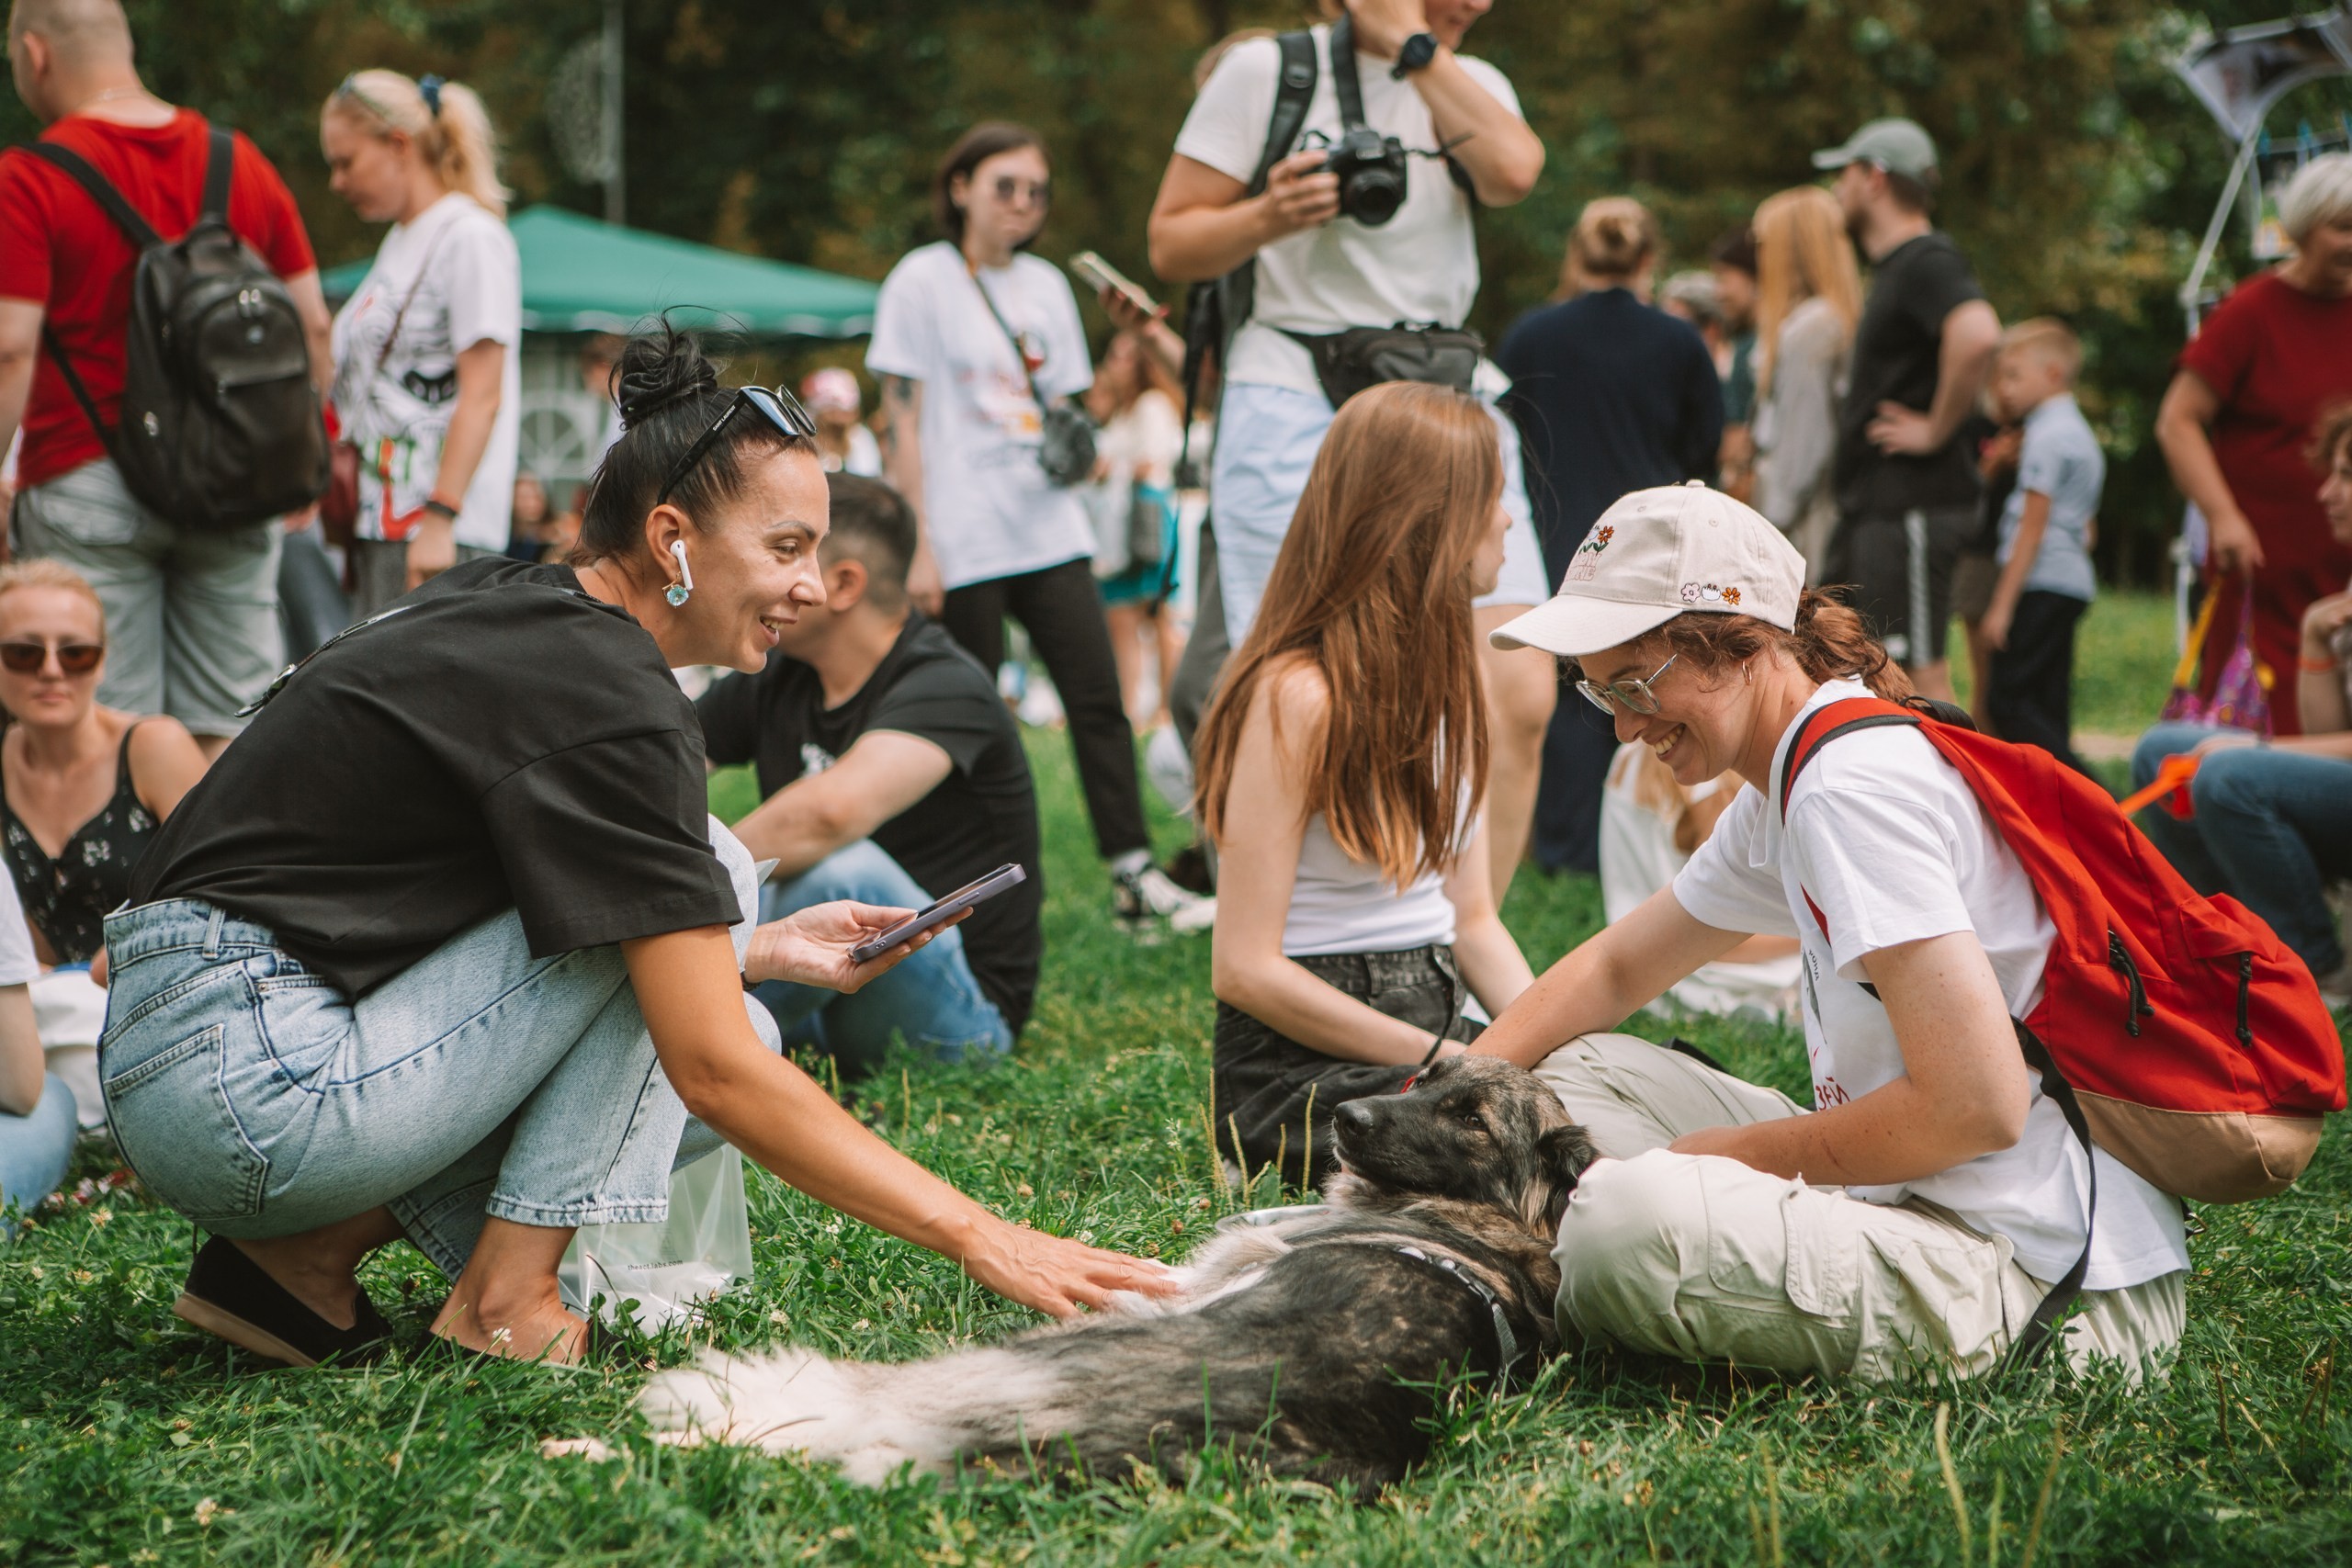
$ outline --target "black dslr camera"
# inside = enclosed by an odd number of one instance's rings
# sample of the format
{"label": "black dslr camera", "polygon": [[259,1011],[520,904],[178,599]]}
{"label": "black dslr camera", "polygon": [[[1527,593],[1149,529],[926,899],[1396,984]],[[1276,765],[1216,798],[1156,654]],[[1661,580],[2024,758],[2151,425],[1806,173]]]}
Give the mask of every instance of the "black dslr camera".
{"label": "black dslr camera", "polygon": [[1407,151],[1396,138],[1385,136],[1366,125],[1358,124],[1347,129],[1328,152],[1326,169],[1338,177],[1340,214],[1366,226],[1383,226],[1393,219],[1408,196]]}

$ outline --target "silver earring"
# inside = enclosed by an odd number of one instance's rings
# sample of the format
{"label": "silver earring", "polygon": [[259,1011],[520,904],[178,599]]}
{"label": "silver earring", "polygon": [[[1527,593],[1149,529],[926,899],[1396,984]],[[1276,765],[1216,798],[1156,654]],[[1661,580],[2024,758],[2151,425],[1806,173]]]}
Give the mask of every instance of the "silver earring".
{"label": "silver earring", "polygon": [[680,570],[681,581],[672,584],[665,591],[665,600],[673,607],[684,607],[694,591],[691,571],[683,540],[673,540],[669,548]]}

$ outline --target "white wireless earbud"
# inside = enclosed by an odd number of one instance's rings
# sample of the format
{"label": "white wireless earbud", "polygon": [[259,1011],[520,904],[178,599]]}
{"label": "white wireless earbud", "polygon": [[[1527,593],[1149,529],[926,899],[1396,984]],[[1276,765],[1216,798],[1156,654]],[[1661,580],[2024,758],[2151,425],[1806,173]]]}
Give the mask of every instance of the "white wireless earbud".
{"label": "white wireless earbud", "polygon": [[666,601],[674,607],[684,606],[693,591],[694,585],[685,547],[682,539],[672,541],[668,549],[678,564],[682,581],[670,586],[665,592]]}

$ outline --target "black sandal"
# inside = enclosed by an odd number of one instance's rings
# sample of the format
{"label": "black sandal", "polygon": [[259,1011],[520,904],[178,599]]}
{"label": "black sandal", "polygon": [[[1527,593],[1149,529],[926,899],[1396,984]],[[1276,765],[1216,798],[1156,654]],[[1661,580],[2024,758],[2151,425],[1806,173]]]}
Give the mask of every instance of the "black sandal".
{"label": "black sandal", "polygon": [[297,1367],[311,1367],[333,1359],[345,1366],[366,1364],[379,1358],[392,1330],[363,1289],[356,1293],[356,1324],[340,1329],[294,1297],[226,1237],[214,1235],[197,1252],[186,1285],[171,1309],[175,1314],[197,1327],[261,1357]]}

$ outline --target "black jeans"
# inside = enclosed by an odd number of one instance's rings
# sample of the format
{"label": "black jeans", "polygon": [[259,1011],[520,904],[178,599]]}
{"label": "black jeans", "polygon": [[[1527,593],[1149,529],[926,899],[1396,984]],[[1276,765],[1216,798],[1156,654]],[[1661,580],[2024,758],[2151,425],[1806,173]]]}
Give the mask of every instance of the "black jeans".
{"label": "black jeans", "polygon": [[[1338,1167],[1331,1138],[1332,1112],[1347,1100],[1394,1092],[1420,1070],[1418,1065],[1381,1065],[1335,1058],[1289,1038],[1246,1013],[1220,1000],[1215,1027],[1211,1111],[1219,1157],[1239,1164],[1250,1178],[1279,1161],[1286,1183],[1317,1186]],[[1465,989],[1450,946],[1433,945],[1411,950],[1295,957],[1292,962],[1375,1010],[1436,1034],[1464,1041],[1476,1038],[1483,1026],[1460,1015]]]}
{"label": "black jeans", "polygon": [[1141,801],[1135,751],[1103,609],[1090,559],[1082,558],[1040,570],[969,584],[947,592],[941,619],[952,637],[976,657],[992,679],[1004,658],[1003,619],[1009,615],[1021,623],[1061,699],[1080,782],[1101,856],[1107,859],[1150,846]]}
{"label": "black jeans", "polygon": [[2039,746],[2078,772],[2087,772],[2071,747],[2071,691],[2075,628],[2088,604],[2074,596],[2041,591],[2028,591],[2019,597],[2005,648],[1993,651],[1986,692],[1987,715],[1999,736],[2007,741]]}
{"label": "black jeans", "polygon": [[1562,679],[1554,715],[1545,734],[1532,831],[1532,853],[1539,866],[1546,872],[1599,873],[1599,825],[1608,771],[1617,749],[1612,717],[1595,709],[1566,678]]}

